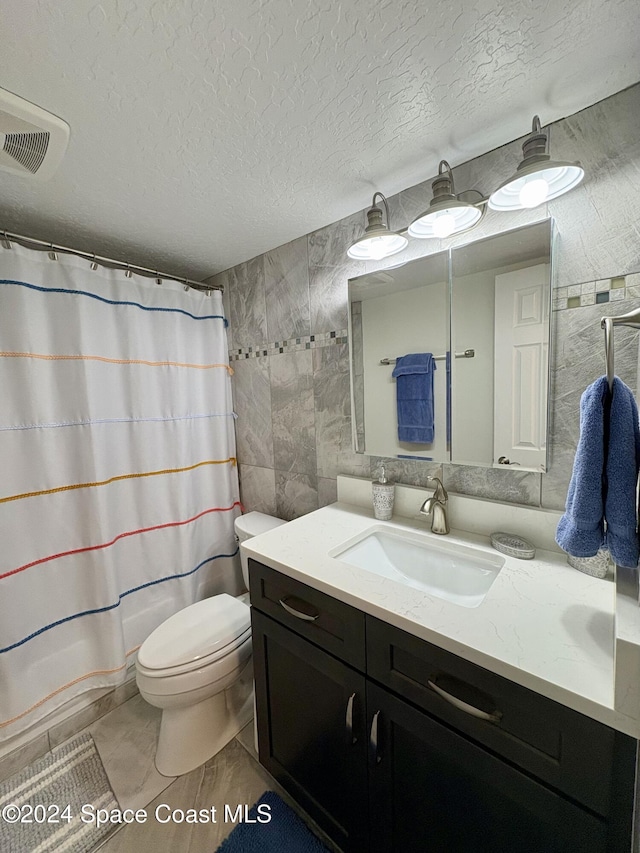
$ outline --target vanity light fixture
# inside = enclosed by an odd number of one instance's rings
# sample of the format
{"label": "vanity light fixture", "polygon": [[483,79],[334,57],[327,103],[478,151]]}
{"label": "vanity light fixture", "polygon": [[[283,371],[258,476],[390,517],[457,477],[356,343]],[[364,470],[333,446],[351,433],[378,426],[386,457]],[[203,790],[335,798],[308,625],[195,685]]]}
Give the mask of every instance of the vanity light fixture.
{"label": "vanity light fixture", "polygon": [[474,204],[460,200],[455,194],[453,177],[451,168],[447,161],[443,160],[439,163],[438,176],[432,183],[433,197],[430,202],[428,210],[423,213],[410,224],[408,230],[409,235],[416,238],[445,238],[473,227],[481,218],[483,211]]}
{"label": "vanity light fixture", "polygon": [[[407,229],[397,232],[390,232],[388,202],[380,192],[374,193],[372,206],[367,212],[368,223],[364,236],[353,243],[347,253],[350,258],[360,260],[380,260],[403,250],[408,244],[405,233],[414,238],[445,238],[472,228],[479,222],[488,207],[493,210],[507,212],[536,207],[565,193],[579,185],[585,173],[579,162],[553,161],[548,152],[548,134],[542,130],[540,120],[536,114],[532,122],[532,131],[522,144],[523,158],[514,175],[498,187],[488,198],[474,189],[455,194],[452,170],[447,160],[440,161],[437,178],[432,183],[433,196],[427,210],[414,220]],[[465,201],[461,197],[472,192],[480,196],[476,202]],[[386,225],[383,219],[382,209],[375,204],[377,196],[382,200],[386,214]]]}
{"label": "vanity light fixture", "polygon": [[532,124],[532,132],[523,143],[522,148],[524,156],[514,175],[492,193],[488,201],[489,207],[498,211],[511,211],[535,207],[567,192],[577,186],[584,178],[584,171],[579,163],[572,163],[552,160],[547,150],[547,134],[542,131],[539,116],[534,116]]}
{"label": "vanity light fixture", "polygon": [[[389,212],[387,200],[382,193],[376,192],[373,197],[372,206],[367,212],[367,225],[364,236],[353,243],[347,253],[350,258],[358,260],[381,260],[402,251],[408,244],[407,238],[402,234],[389,230]],[[386,216],[386,225],[383,219],[382,209],[376,205],[376,197],[382,199]]]}

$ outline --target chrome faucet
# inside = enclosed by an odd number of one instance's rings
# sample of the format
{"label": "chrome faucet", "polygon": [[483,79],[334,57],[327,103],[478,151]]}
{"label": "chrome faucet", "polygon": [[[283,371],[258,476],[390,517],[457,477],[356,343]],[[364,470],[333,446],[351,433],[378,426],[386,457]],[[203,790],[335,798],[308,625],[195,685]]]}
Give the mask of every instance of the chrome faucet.
{"label": "chrome faucet", "polygon": [[445,535],[450,532],[446,509],[446,505],[448,500],[448,495],[440,479],[436,477],[428,477],[429,482],[437,483],[433,496],[424,501],[419,511],[420,514],[432,517],[431,529],[433,533]]}

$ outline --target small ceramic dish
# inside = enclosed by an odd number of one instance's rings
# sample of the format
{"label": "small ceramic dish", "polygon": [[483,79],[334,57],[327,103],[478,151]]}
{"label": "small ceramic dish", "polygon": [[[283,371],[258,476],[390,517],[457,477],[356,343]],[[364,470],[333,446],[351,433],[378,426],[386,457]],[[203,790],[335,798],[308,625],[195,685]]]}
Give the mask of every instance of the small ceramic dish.
{"label": "small ceramic dish", "polygon": [[514,534],[501,532],[491,533],[490,539],[492,546],[497,550],[507,555],[520,559],[533,559],[535,556],[535,547],[526,540],[521,537]]}

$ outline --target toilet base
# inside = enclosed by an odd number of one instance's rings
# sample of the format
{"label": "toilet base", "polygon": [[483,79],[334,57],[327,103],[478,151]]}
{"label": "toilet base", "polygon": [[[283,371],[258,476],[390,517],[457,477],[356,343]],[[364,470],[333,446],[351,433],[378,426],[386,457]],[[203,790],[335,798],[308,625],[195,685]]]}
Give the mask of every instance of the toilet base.
{"label": "toilet base", "polygon": [[250,722],[253,714],[252,667],[248,664],[241,675],[228,689],[198,703],[187,707],[163,709],[155,761],[156,768],[161,775],[169,777],[180,776],[203,764],[223,748]]}

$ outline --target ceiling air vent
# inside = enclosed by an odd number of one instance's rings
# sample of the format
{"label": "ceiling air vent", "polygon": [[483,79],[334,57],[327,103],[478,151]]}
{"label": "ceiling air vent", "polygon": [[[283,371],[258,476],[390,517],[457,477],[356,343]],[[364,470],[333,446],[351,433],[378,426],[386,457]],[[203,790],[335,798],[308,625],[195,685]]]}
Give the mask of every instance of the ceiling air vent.
{"label": "ceiling air vent", "polygon": [[47,179],[53,174],[65,153],[69,137],[69,127],[67,123],[37,106],[5,90],[0,89],[0,169],[21,175]]}

